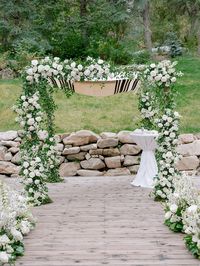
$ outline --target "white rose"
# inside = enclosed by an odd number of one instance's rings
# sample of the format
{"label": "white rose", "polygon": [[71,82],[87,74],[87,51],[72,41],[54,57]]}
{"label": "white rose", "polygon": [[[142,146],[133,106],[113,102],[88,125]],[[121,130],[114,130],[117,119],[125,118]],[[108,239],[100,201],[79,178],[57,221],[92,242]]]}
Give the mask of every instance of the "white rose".
{"label": "white rose", "polygon": [[29,174],[31,178],[35,177],[35,173],[34,172],[30,172],[30,174]]}
{"label": "white rose", "polygon": [[160,75],[155,76],[155,80],[158,81],[160,81],[162,76],[163,75],[158,74]]}
{"label": "white rose", "polygon": [[32,178],[27,178],[28,185],[29,184],[33,183],[32,182]]}
{"label": "white rose", "polygon": [[31,63],[33,66],[37,66],[38,64],[38,60],[32,60]]}
{"label": "white rose", "polygon": [[101,59],[99,59],[98,62],[98,64],[103,64],[104,61]]}
{"label": "white rose", "polygon": [[161,128],[163,127],[163,124],[162,123],[158,123],[158,127]]}
{"label": "white rose", "polygon": [[163,115],[162,118],[165,122],[168,118],[166,115]]}
{"label": "white rose", "polygon": [[79,71],[82,71],[83,69],[83,67],[80,63],[77,68],[78,68]]}
{"label": "white rose", "polygon": [[29,193],[33,193],[33,189],[31,188],[29,188]]}
{"label": "white rose", "polygon": [[169,168],[169,173],[172,173],[170,174],[174,173],[174,168]]}
{"label": "white rose", "polygon": [[192,241],[194,242],[198,242],[198,237],[195,235],[192,236]]}
{"label": "white rose", "polygon": [[40,73],[44,71],[44,66],[43,65],[39,65],[38,68],[38,72]]}
{"label": "white rose", "polygon": [[171,212],[167,211],[169,212],[166,212],[165,217],[165,219],[169,219],[171,216]]}
{"label": "white rose", "polygon": [[162,82],[166,82],[167,80],[166,76],[163,76],[161,79]]}
{"label": "white rose", "polygon": [[62,65],[58,65],[57,68],[58,71],[62,71],[63,67]]}
{"label": "white rose", "polygon": [[33,82],[33,77],[32,76],[28,76],[27,75],[26,80],[31,82],[32,80]]}
{"label": "white rose", "polygon": [[192,205],[187,209],[189,213],[193,213],[197,211],[197,205]]}
{"label": "white rose", "polygon": [[27,175],[29,173],[27,169],[26,168],[23,172],[24,175]]}
{"label": "white rose", "polygon": [[150,74],[153,78],[154,77],[157,75],[157,72],[155,71],[151,71]]}
{"label": "white rose", "polygon": [[170,138],[175,138],[176,136],[177,135],[173,132],[171,133],[170,134]]}
{"label": "white rose", "polygon": [[198,249],[200,249],[200,239],[199,241],[198,239],[197,244]]}
{"label": "white rose", "polygon": [[41,161],[40,157],[36,157],[35,160],[37,162],[41,162]]}
{"label": "white rose", "polygon": [[24,168],[28,168],[29,167],[29,163],[28,162],[24,162],[23,165]]}
{"label": "white rose", "polygon": [[14,228],[11,229],[11,234],[13,235],[14,239],[18,241],[22,241],[23,237],[20,231],[19,231]]}
{"label": "white rose", "polygon": [[30,126],[29,129],[29,131],[34,131],[35,129],[35,127],[34,126]]}
{"label": "white rose", "polygon": [[178,118],[180,117],[179,113],[178,112],[174,112],[174,116]]}
{"label": "white rose", "polygon": [[53,70],[53,73],[55,76],[58,75],[58,71],[57,70]]}
{"label": "white rose", "polygon": [[10,241],[10,240],[6,234],[2,235],[0,237],[0,245],[5,245],[9,243]]}
{"label": "white rose", "polygon": [[178,208],[179,207],[175,204],[173,204],[170,206],[170,210],[172,213],[176,213],[176,212]]}
{"label": "white rose", "polygon": [[50,70],[50,66],[49,65],[45,65],[44,68],[45,71],[49,71]]}
{"label": "white rose", "polygon": [[35,179],[35,183],[37,186],[40,182],[41,181],[37,179],[36,181]]}
{"label": "white rose", "polygon": [[10,255],[3,251],[0,251],[0,262],[4,263],[8,263],[9,262],[9,258],[11,258],[8,256]]}
{"label": "white rose", "polygon": [[26,100],[26,96],[24,95],[22,95],[21,98],[21,100],[25,101]]}
{"label": "white rose", "polygon": [[71,71],[71,76],[74,77],[76,76],[76,72],[75,71]]}
{"label": "white rose", "polygon": [[24,127],[25,126],[25,122],[23,121],[21,121],[20,124],[21,127]]}
{"label": "white rose", "polygon": [[35,122],[34,118],[30,118],[29,120],[28,118],[27,124],[31,126],[31,124],[32,126]]}
{"label": "white rose", "polygon": [[54,69],[57,69],[58,64],[54,62],[52,65]]}
{"label": "white rose", "polygon": [[40,130],[38,133],[38,136],[40,140],[45,140],[48,136],[48,132],[44,130]]}
{"label": "white rose", "polygon": [[31,76],[32,74],[33,76],[33,70],[34,69],[31,68],[27,69],[26,73]]}
{"label": "white rose", "polygon": [[36,117],[36,119],[34,119],[38,122],[41,122],[42,120],[42,118],[40,117]]}
{"label": "white rose", "polygon": [[90,65],[89,68],[90,71],[93,71],[94,67],[94,65]]}
{"label": "white rose", "polygon": [[89,68],[88,70],[87,68],[84,72],[85,76],[89,76],[90,74]]}
{"label": "white rose", "polygon": [[176,77],[172,77],[174,78],[171,78],[171,82],[174,82],[172,83],[176,82]]}
{"label": "white rose", "polygon": [[75,68],[76,64],[75,62],[72,62],[71,65],[72,68]]}
{"label": "white rose", "polygon": [[151,64],[150,65],[151,68],[155,68],[157,66],[153,63]]}

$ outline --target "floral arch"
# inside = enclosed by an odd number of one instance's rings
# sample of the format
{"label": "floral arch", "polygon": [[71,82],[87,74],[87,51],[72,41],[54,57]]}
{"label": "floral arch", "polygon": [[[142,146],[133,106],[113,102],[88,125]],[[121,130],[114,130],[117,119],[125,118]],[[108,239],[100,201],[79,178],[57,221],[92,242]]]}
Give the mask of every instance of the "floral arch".
{"label": "floral arch", "polygon": [[[52,58],[46,57],[42,60],[32,60],[31,65],[26,68],[23,74],[23,92],[17,102],[15,109],[18,115],[17,120],[22,128],[22,137],[21,154],[22,162],[21,173],[27,194],[30,202],[34,205],[38,205],[51,202],[48,193],[46,182],[61,182],[58,170],[58,157],[59,153],[56,149],[56,141],[54,129],[54,112],[56,108],[53,98],[53,93],[55,88],[62,89],[68,98],[74,92],[82,93],[80,86],[83,82],[90,83],[84,93],[88,95],[98,95],[96,96],[108,95],[135,90],[138,83],[139,78],[142,82],[142,89],[140,90],[139,107],[142,117],[141,123],[144,128],[149,129],[158,128],[160,134],[158,140],[159,146],[157,154],[159,173],[156,179],[154,191],[154,195],[156,199],[162,200],[166,199],[169,192],[173,191],[173,179],[174,175],[178,175],[175,165],[178,158],[176,151],[179,117],[178,113],[174,112],[175,100],[174,102],[176,92],[174,86],[177,77],[182,75],[175,70],[176,63],[171,63],[168,59],[159,63],[140,67],[139,71],[131,73],[126,71],[120,71],[111,65],[100,59],[95,59],[88,57],[83,63],[70,60],[61,61],[58,57]],[[91,84],[99,84],[101,93],[92,87]],[[108,88],[104,85],[108,83]]]}
{"label": "floral arch", "polygon": [[[59,176],[58,167],[58,157],[59,153],[56,149],[56,141],[54,127],[54,112],[56,108],[53,98],[53,93],[56,88],[63,90],[67,97],[71,96],[74,92],[96,96],[106,96],[124,92],[132,91],[137,88],[138,81],[136,73],[130,74],[124,71],[120,71],[109,64],[100,59],[87,58],[84,63],[68,60],[62,61],[58,58],[45,57],[44,59],[38,60],[32,60],[31,65],[26,68],[23,74],[23,92],[17,102],[15,109],[18,115],[17,120],[22,128],[22,141],[21,150],[22,165],[20,174],[23,176],[23,182],[25,186],[25,190],[30,202],[35,205],[45,204],[51,202],[48,193],[46,182],[58,182],[62,181]],[[81,86],[83,80],[87,85],[86,90]]]}

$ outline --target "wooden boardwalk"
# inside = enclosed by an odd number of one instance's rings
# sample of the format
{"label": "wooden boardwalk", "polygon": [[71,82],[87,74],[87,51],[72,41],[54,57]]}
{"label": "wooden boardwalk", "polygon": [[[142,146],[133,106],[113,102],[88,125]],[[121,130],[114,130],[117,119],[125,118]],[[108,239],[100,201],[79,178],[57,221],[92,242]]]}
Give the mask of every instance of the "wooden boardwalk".
{"label": "wooden boardwalk", "polygon": [[192,257],[186,249],[182,240],[183,235],[170,232],[167,227],[163,225],[163,211],[161,205],[148,197],[149,191],[148,189],[135,188],[130,185],[131,176],[125,176],[123,177],[79,177],[67,178],[65,183],[54,184],[50,184],[50,194],[55,203],[44,206],[34,208],[33,212],[38,219],[37,225],[34,231],[26,238],[25,243],[26,251],[24,257],[17,260],[16,266],[73,266],[78,265],[83,266],[98,266],[102,265],[123,266],[162,265],[169,266],[181,265],[195,266],[200,265],[200,262]]}

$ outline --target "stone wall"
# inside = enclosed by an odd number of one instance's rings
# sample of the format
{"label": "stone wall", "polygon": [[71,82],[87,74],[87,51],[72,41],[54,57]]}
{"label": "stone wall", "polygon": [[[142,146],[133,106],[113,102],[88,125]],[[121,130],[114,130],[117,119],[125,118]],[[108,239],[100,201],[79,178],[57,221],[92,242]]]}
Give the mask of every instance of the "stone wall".
{"label": "stone wall", "polygon": [[[55,136],[58,142],[57,147],[58,152],[60,152],[60,176],[73,176],[78,175],[82,176],[113,175],[125,175],[136,174],[139,166],[141,150],[133,141],[129,131],[122,131],[118,133],[104,132],[98,135],[91,131],[86,130],[82,130],[77,132],[69,134],[60,134]],[[19,147],[21,139],[20,136],[20,131],[10,131],[6,132],[0,132],[0,174],[4,174],[12,177],[18,175],[20,168],[20,158]],[[181,170],[188,171],[192,171],[192,174],[197,173],[200,167],[200,135],[188,134],[180,135],[178,150],[183,156],[177,167]]]}

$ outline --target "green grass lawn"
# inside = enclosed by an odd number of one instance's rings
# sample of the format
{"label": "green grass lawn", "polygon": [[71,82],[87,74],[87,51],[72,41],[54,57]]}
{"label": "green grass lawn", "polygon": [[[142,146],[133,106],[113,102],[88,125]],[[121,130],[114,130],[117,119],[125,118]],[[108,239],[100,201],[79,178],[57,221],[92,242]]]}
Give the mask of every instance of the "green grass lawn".
{"label": "green grass lawn", "polygon": [[[79,95],[75,94],[69,99],[61,92],[57,92],[55,95],[55,100],[58,107],[56,114],[56,132],[70,132],[82,129],[89,129],[98,133],[104,131],[111,131],[116,132],[122,130],[132,130],[136,128],[140,118],[137,108],[137,97],[134,93],[121,94],[103,98],[98,98]],[[183,57],[179,59],[178,69],[185,73],[184,75],[177,84],[179,95],[177,100],[178,104],[178,110],[182,116],[181,128],[181,132],[200,132],[200,59],[192,57]],[[0,131],[4,131],[14,129],[19,129],[18,125],[15,121],[15,115],[11,109],[22,90],[20,80],[12,80],[8,81],[0,80],[0,90],[1,94],[0,99]]]}

